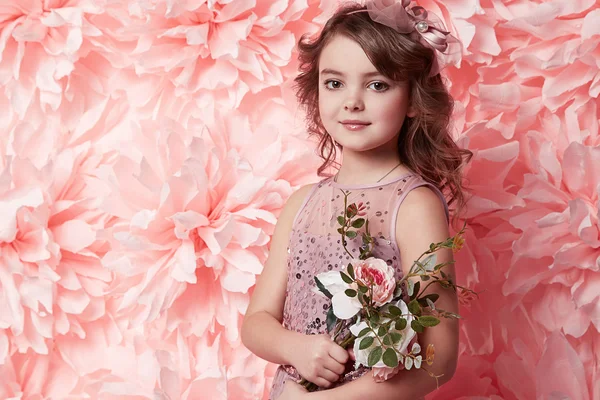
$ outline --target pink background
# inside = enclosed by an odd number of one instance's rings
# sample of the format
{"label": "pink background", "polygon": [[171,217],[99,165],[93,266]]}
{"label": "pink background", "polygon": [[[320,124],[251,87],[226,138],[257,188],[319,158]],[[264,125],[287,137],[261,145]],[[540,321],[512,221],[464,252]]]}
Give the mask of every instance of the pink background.
{"label": "pink background", "polygon": [[[316,180],[314,144],[307,142],[291,85],[297,67],[294,46],[302,33],[316,32],[336,5],[334,0],[179,0],[0,0],[0,296],[0,398],[53,399],[257,399],[266,396],[275,367],[255,357],[240,344],[239,328],[252,288],[266,258],[268,242],[281,207],[296,187]],[[476,154],[466,174],[473,194],[467,216],[467,247],[457,256],[460,282],[482,293],[480,300],[460,310],[463,315],[460,364],[454,379],[430,399],[600,399],[600,245],[599,222],[600,143],[598,119],[600,84],[600,7],[595,0],[423,0],[419,4],[443,17],[465,46],[462,64],[444,71],[456,100],[456,140]]]}

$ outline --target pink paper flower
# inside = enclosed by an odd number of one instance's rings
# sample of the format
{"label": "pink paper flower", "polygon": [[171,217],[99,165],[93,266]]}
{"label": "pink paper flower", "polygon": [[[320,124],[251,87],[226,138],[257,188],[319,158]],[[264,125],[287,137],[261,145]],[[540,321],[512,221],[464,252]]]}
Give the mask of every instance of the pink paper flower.
{"label": "pink paper flower", "polygon": [[[101,398],[96,395],[104,379],[118,385],[141,376],[130,367],[138,363],[138,356],[122,327],[116,323],[110,301],[105,296],[112,281],[112,273],[102,267],[100,260],[106,245],[99,232],[110,224],[107,215],[99,211],[100,197],[105,187],[94,174],[99,167],[110,163],[110,155],[97,154],[88,144],[64,150],[50,149],[22,152],[40,162],[38,156],[46,152],[52,154],[52,161],[38,168],[29,160],[19,155],[7,158],[0,175],[0,199],[2,214],[0,229],[0,299],[0,375],[0,398],[7,398],[22,395],[29,398],[38,396],[55,398],[86,397]],[[151,384],[136,389],[137,393],[151,393]]]}
{"label": "pink paper flower", "polygon": [[[134,61],[137,74],[161,74],[168,78],[178,89],[178,95],[189,92],[236,108],[248,92],[256,93],[264,88],[279,85],[297,71],[292,61],[293,48],[302,33],[318,30],[318,26],[308,19],[319,13],[319,3],[300,3],[293,1],[282,1],[274,3],[266,0],[253,1],[249,0],[201,2],[187,0],[171,4],[161,1],[154,0],[132,4],[129,8],[113,8],[109,11],[125,28],[114,36],[119,42],[135,42]],[[334,2],[326,1],[322,8]]]}
{"label": "pink paper flower", "polygon": [[[13,108],[23,118],[31,104],[39,102],[39,107],[45,111],[58,109],[63,101],[72,99],[73,95],[80,95],[75,89],[78,85],[75,71],[77,62],[91,50],[93,40],[103,34],[90,20],[94,16],[104,11],[99,1],[77,0],[68,2],[35,0],[20,4],[4,0],[0,14],[0,29],[3,33],[0,39],[0,84],[6,87]],[[71,80],[75,75],[75,81]],[[97,76],[92,79],[98,80]]]}
{"label": "pink paper flower", "polygon": [[5,294],[0,300],[0,308],[4,310],[0,317],[0,325],[11,330],[11,343],[24,353],[30,349],[40,354],[48,354],[50,340],[57,336],[70,334],[83,338],[89,334],[86,328],[99,319],[110,320],[110,316],[106,314],[104,294],[112,278],[110,272],[101,267],[99,254],[102,244],[97,235],[98,230],[104,227],[105,220],[102,213],[97,211],[98,201],[91,195],[101,193],[93,175],[96,168],[106,160],[90,151],[87,145],[73,151],[64,151],[57,154],[54,162],[39,169],[26,159],[13,158],[4,166],[2,184],[0,188],[0,199],[3,216],[0,228],[0,264],[11,268],[0,268],[0,284]]}
{"label": "pink paper flower", "polygon": [[[274,228],[276,216],[293,189],[291,185],[307,179],[290,167],[295,155],[303,152],[302,148],[296,147],[275,130],[252,141],[252,128],[247,119],[235,113],[218,115],[213,121],[190,121],[187,129],[171,120],[158,127],[149,120],[134,130],[133,139],[140,151],[125,151],[103,179],[112,183],[112,193],[104,200],[103,208],[116,217],[116,223],[107,233],[111,242],[111,249],[103,258],[104,265],[118,276],[111,288],[111,295],[118,299],[119,315],[131,326],[158,323],[165,317],[170,330],[183,329],[186,334],[224,333],[227,341],[236,342],[239,337],[239,323],[249,301],[248,290],[253,286],[266,258],[268,238]],[[202,296],[203,302],[193,301],[196,296]],[[253,146],[262,150],[253,151]]]}

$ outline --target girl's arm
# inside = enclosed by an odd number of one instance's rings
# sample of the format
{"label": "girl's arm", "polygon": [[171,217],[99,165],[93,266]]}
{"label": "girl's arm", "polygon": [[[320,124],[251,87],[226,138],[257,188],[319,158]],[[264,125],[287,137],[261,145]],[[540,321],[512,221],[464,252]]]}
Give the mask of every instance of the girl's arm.
{"label": "girl's arm", "polygon": [[[413,190],[408,194],[399,210],[396,223],[397,241],[402,259],[402,267],[406,275],[414,261],[434,242],[442,242],[450,236],[443,207],[439,198],[434,192],[424,186]],[[396,376],[382,383],[375,383],[371,372],[352,382],[333,389],[306,394],[307,399],[347,400],[368,398],[374,396],[381,400],[415,400],[437,389],[436,379],[431,377],[423,370],[413,369],[400,371]],[[419,335],[419,342],[424,353],[429,343],[435,345],[435,358],[432,366],[428,366],[424,360],[422,366],[437,375],[443,375],[439,380],[439,386],[449,381],[455,372],[458,355],[459,328],[457,319],[441,318],[441,323],[435,327],[426,329],[424,333]],[[430,286],[425,293],[438,293],[440,296],[435,307],[458,314],[458,299],[453,289],[445,289],[436,284]],[[442,249],[437,252],[437,263],[452,261],[452,250]],[[453,265],[448,265],[442,270],[455,280],[455,271]]]}
{"label": "girl's arm", "polygon": [[301,188],[291,195],[279,216],[270,245],[269,255],[262,272],[256,283],[251,299],[242,324],[241,337],[243,344],[251,351],[259,357],[273,363],[286,365],[291,363],[292,354],[289,353],[297,348],[297,343],[303,335],[286,329],[282,326],[283,312],[287,282],[287,249],[293,221],[303,201],[308,194],[312,185],[308,185]]}

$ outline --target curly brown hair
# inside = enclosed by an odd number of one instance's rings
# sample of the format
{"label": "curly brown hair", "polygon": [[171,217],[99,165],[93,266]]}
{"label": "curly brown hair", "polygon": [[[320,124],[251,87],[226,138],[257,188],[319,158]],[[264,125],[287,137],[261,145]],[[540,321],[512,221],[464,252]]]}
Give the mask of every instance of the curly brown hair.
{"label": "curly brown hair", "polygon": [[450,133],[450,123],[454,102],[439,74],[429,77],[435,55],[432,49],[391,28],[372,21],[367,12],[349,13],[367,8],[355,2],[341,6],[327,22],[317,37],[312,40],[306,33],[298,42],[300,74],[294,80],[297,99],[305,110],[309,135],[317,137],[320,156],[324,161],[318,170],[318,176],[326,176],[325,170],[336,163],[337,150],[331,137],[326,131],[320,118],[318,104],[319,82],[319,58],[324,47],[337,35],[343,35],[359,44],[376,69],[390,80],[409,82],[411,104],[417,115],[412,118],[407,116],[403,124],[398,141],[398,150],[401,162],[406,166],[442,191],[448,199],[448,205],[453,204],[453,215],[457,216],[466,203],[461,171],[464,165],[469,162],[473,154],[470,150],[460,148],[454,141]]}

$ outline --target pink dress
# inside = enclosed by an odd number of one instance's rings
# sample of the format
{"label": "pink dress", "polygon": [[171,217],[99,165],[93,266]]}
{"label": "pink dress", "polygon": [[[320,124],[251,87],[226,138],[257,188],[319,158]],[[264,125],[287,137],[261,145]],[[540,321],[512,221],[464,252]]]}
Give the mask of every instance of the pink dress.
{"label": "pink dress", "polygon": [[[341,213],[344,207],[344,197],[342,190],[351,192],[348,198],[348,204],[361,202],[365,204],[371,235],[376,239],[373,254],[395,267],[397,280],[402,277],[399,251],[396,244],[395,227],[396,217],[401,204],[408,192],[415,188],[426,185],[432,188],[441,198],[448,214],[446,202],[439,190],[416,174],[408,174],[387,182],[364,185],[344,185],[334,182],[331,177],[315,184],[296,215],[289,241],[287,262],[288,276],[283,318],[283,326],[287,329],[309,335],[327,333],[326,324],[326,314],[331,300],[311,292],[315,286],[314,277],[319,273],[334,270],[339,270],[351,260],[341,245],[341,236],[337,231],[339,225],[336,219]],[[270,400],[276,399],[282,391],[284,382],[289,379],[299,382],[300,376],[292,365],[279,366],[276,372],[270,394]],[[364,367],[354,370],[353,363],[350,359],[345,372],[336,386],[356,379],[368,372],[369,368]],[[362,239],[358,235],[356,239],[348,240],[347,247],[357,260]]]}

